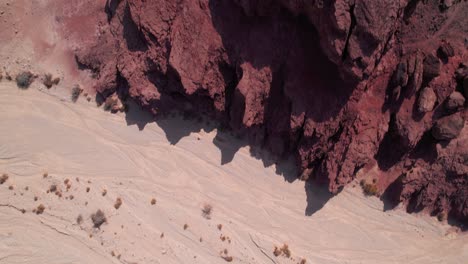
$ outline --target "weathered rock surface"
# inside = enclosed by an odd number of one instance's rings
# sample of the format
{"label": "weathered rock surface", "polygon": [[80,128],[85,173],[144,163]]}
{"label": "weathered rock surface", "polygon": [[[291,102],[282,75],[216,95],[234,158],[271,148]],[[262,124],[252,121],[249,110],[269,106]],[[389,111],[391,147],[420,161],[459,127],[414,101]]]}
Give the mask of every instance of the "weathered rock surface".
{"label": "weathered rock surface", "polygon": [[463,95],[460,92],[456,91],[449,95],[449,97],[446,102],[446,108],[450,111],[456,111],[462,108],[464,108],[463,107],[465,103],[465,99]]}
{"label": "weathered rock surface", "polygon": [[437,98],[437,97],[432,88],[428,87],[424,89],[423,89],[419,97],[418,102],[418,111],[422,113],[424,113],[432,111],[435,105]]}
{"label": "weathered rock surface", "polygon": [[462,117],[461,116],[457,114],[452,114],[454,115],[447,116],[440,119],[436,122],[432,130],[432,134],[436,139],[441,140],[450,140],[454,138],[459,137],[458,136],[462,130],[464,125],[464,121]]}
{"label": "weathered rock surface", "polygon": [[[372,0],[297,1],[287,0],[204,0],[190,1],[168,0],[108,0],[96,31],[75,53],[81,68],[90,70],[96,78],[95,89],[104,98],[116,93],[124,100],[129,97],[156,115],[175,108],[192,113],[205,114],[248,136],[251,143],[265,147],[278,156],[292,154],[296,156],[301,178],[326,183],[333,194],[353,180],[361,169],[367,170],[377,165],[380,170],[379,185],[382,191],[389,186],[398,186],[394,192],[400,202],[433,212],[442,212],[468,221],[468,170],[466,166],[466,131],[461,124],[468,114],[464,109],[447,122],[443,108],[435,106],[434,102],[444,102],[456,87],[466,85],[455,77],[461,63],[468,60],[463,38],[468,32],[468,3],[464,1],[446,2],[441,9],[438,1]],[[417,103],[417,96],[428,89],[434,91],[424,103]],[[445,148],[430,135],[435,123],[434,136],[451,140]],[[451,43],[438,51],[451,59],[442,63],[436,55],[441,43]],[[421,116],[418,112],[418,104],[426,114]]]}

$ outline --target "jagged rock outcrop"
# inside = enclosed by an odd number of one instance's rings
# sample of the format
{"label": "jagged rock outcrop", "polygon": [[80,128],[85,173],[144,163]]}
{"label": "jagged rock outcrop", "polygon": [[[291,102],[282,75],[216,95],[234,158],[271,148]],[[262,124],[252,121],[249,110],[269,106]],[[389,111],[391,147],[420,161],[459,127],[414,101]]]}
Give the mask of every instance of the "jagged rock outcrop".
{"label": "jagged rock outcrop", "polygon": [[[104,99],[116,93],[123,101],[129,97],[156,115],[175,108],[188,112],[208,115],[234,130],[244,133],[252,143],[265,147],[278,156],[295,154],[303,179],[326,183],[331,192],[336,193],[355,178],[358,171],[379,167],[379,186],[382,192],[389,186],[396,201],[407,203],[410,208],[425,208],[432,213],[442,212],[468,221],[468,170],[466,166],[466,108],[456,108],[457,113],[447,112],[441,103],[454,91],[466,89],[466,75],[462,63],[468,60],[463,36],[468,32],[467,1],[457,1],[440,5],[439,1],[371,0],[298,1],[286,0],[199,0],[195,1],[173,0],[108,0],[105,5],[105,15],[98,25],[97,36],[90,36],[93,41],[77,50],[76,59],[80,66],[91,71],[96,78],[95,89]],[[457,134],[438,133],[450,114],[456,115]],[[441,144],[439,134],[450,142]],[[433,93],[426,97],[428,89]]]}

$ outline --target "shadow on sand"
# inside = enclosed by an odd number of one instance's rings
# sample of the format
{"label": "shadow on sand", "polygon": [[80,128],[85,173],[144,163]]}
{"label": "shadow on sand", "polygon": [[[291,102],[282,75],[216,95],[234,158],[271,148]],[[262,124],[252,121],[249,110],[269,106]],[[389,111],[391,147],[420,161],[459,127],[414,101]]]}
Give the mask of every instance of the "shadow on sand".
{"label": "shadow on sand", "polygon": [[[286,182],[291,183],[298,180],[298,173],[294,158],[290,156],[286,158],[275,158],[267,151],[258,146],[253,146],[244,138],[232,131],[220,128],[217,123],[210,121],[205,118],[198,116],[185,115],[178,112],[173,112],[163,117],[154,117],[149,113],[141,109],[136,103],[129,101],[125,118],[128,126],[137,126],[139,130],[144,130],[147,124],[154,122],[163,130],[168,141],[172,145],[176,145],[183,138],[188,136],[192,133],[196,133],[202,131],[208,132],[216,131],[216,135],[212,143],[220,150],[221,154],[220,166],[230,163],[234,158],[240,148],[250,145],[250,155],[255,158],[262,161],[265,168],[275,165],[276,174],[283,177]],[[307,206],[305,209],[305,215],[310,216],[321,209],[333,195],[327,190],[326,186],[321,186],[309,181],[304,184],[307,200]]]}

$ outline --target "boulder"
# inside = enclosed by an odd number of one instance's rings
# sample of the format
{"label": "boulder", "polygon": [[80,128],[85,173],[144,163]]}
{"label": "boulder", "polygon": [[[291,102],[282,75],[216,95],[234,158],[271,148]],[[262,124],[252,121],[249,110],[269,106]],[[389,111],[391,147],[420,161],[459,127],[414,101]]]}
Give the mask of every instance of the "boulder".
{"label": "boulder", "polygon": [[461,116],[457,114],[452,114],[454,115],[447,116],[440,119],[436,122],[432,129],[432,135],[438,140],[450,140],[456,138],[460,133],[464,126],[464,120]]}
{"label": "boulder", "polygon": [[436,77],[439,76],[440,72],[440,62],[438,58],[432,54],[428,54],[425,58],[423,64],[423,74],[424,78],[428,81],[430,81]]}
{"label": "boulder", "polygon": [[456,111],[463,107],[465,103],[465,97],[459,92],[456,91],[451,94],[450,95],[447,100],[445,106],[449,111]]}
{"label": "boulder", "polygon": [[445,42],[444,43],[443,42],[439,48],[438,47],[437,54],[438,56],[442,61],[447,62],[449,58],[454,56],[455,54],[453,46],[449,43]]}
{"label": "boulder", "polygon": [[418,99],[418,110],[420,113],[424,113],[432,111],[435,105],[437,98],[436,94],[435,93],[432,88],[428,87],[421,91],[420,95]]}

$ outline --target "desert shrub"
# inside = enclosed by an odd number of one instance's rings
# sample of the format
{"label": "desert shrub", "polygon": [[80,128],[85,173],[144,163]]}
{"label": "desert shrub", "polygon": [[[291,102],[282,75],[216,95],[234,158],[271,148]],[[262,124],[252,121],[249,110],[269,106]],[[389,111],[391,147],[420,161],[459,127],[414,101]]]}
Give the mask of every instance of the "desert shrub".
{"label": "desert shrub", "polygon": [[57,190],[57,185],[53,184],[51,186],[50,184],[49,190],[51,193],[55,193]]}
{"label": "desert shrub", "polygon": [[86,187],[86,192],[89,192],[90,191],[90,187]]}
{"label": "desert shrub", "polygon": [[52,87],[54,83],[53,82],[53,78],[51,74],[45,74],[44,77],[43,82],[44,86],[46,86],[49,90]]}
{"label": "desert shrub", "polygon": [[114,205],[115,209],[119,209],[122,204],[122,199],[121,198],[117,198],[115,204]]}
{"label": "desert shrub", "polygon": [[91,215],[91,219],[95,228],[100,228],[100,227],[103,223],[107,222],[107,220],[104,213],[99,209],[96,212]]}
{"label": "desert shrub", "polygon": [[443,212],[439,212],[441,213],[437,214],[437,218],[439,222],[440,221],[441,222],[446,220],[447,218],[447,214]]}
{"label": "desert shrub", "polygon": [[279,247],[275,246],[273,252],[274,256],[278,257],[278,256],[282,255],[288,258],[292,257],[291,256],[291,252],[288,245],[287,244],[283,244],[283,246]]}
{"label": "desert shrub", "polygon": [[184,230],[187,230],[189,226],[187,225],[189,224],[184,224],[183,227]]}
{"label": "desert shrub", "polygon": [[212,207],[210,204],[204,204],[204,205],[202,209],[202,216],[207,219],[211,219]]}
{"label": "desert shrub", "polygon": [[16,76],[16,81],[18,88],[25,89],[29,88],[30,84],[34,81],[34,76],[31,72],[27,71],[21,73]]}
{"label": "desert shrub", "polygon": [[9,176],[8,174],[2,174],[2,176],[0,178],[0,184],[3,184],[8,180]]}
{"label": "desert shrub", "polygon": [[102,196],[105,196],[107,194],[107,190],[105,189],[103,189],[102,194]]}
{"label": "desert shrub", "polygon": [[156,199],[154,198],[152,198],[151,203],[151,205],[155,205],[156,203]]}
{"label": "desert shrub", "polygon": [[372,183],[373,184],[365,183],[362,186],[363,191],[366,196],[377,196],[378,194],[378,189],[376,184]]}
{"label": "desert shrub", "polygon": [[306,262],[306,259],[302,258],[299,263],[300,264],[306,264],[307,260]]}
{"label": "desert shrub", "polygon": [[218,230],[222,230],[223,225],[222,224],[218,224],[217,226]]}
{"label": "desert shrub", "polygon": [[74,85],[76,86],[73,86],[71,94],[71,98],[72,102],[76,102],[80,96],[83,90],[79,85]]}
{"label": "desert shrub", "polygon": [[78,215],[76,220],[77,224],[81,224],[83,222],[83,218],[81,214],[79,215]]}
{"label": "desert shrub", "polygon": [[45,209],[45,206],[42,204],[38,205],[38,206],[35,211],[36,214],[38,215],[43,213]]}

